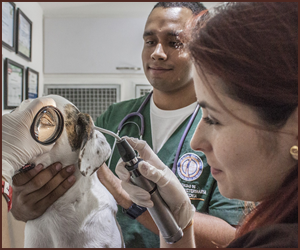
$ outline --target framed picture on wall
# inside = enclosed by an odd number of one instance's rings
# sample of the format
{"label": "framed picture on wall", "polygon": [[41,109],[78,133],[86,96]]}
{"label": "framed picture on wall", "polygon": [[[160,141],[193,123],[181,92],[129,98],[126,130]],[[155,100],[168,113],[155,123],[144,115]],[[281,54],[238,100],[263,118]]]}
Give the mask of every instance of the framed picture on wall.
{"label": "framed picture on wall", "polygon": [[18,8],[17,13],[17,33],[16,50],[17,54],[18,54],[24,58],[29,61],[31,61],[32,53],[32,23],[30,19]]}
{"label": "framed picture on wall", "polygon": [[20,105],[23,100],[23,95],[24,75],[24,70],[25,70],[24,66],[13,61],[7,58],[6,57],[4,64],[4,109],[11,109],[15,108]]}
{"label": "framed picture on wall", "polygon": [[10,50],[15,51],[16,49],[16,5],[12,2],[2,2],[2,46]]}
{"label": "framed picture on wall", "polygon": [[26,71],[26,81],[25,94],[25,98],[28,99],[34,99],[38,97],[39,83],[39,73],[36,71],[28,67]]}

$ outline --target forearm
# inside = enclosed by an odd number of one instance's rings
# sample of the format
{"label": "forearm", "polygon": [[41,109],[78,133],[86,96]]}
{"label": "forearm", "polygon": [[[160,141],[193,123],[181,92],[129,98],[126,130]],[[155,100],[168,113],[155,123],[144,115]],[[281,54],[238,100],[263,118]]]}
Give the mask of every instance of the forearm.
{"label": "forearm", "polygon": [[146,212],[145,212],[136,219],[144,226],[144,227],[148,229],[154,233],[158,235],[159,233],[159,231],[150,214],[147,210]]}
{"label": "forearm", "polygon": [[126,209],[128,209],[132,204],[132,202],[128,194],[123,189],[121,185],[121,180],[114,175],[112,171],[108,168],[106,164],[104,164],[98,169],[97,174],[99,180],[107,189],[113,196],[117,203],[119,205]]}
{"label": "forearm", "polygon": [[194,231],[196,244],[197,248],[207,248],[224,247],[230,243],[234,238],[236,229],[229,224],[225,221],[219,218],[209,215],[196,212],[194,216]]}
{"label": "forearm", "polygon": [[[118,205],[119,205],[125,209],[128,209],[133,204],[129,196],[126,192],[122,187],[121,184],[121,180],[115,176],[112,172],[107,166],[106,164],[103,164],[99,169],[97,173],[98,177],[100,181],[108,190],[113,196],[115,199]],[[148,211],[147,211],[140,215],[136,220],[148,229],[157,234],[159,232],[156,225]]]}

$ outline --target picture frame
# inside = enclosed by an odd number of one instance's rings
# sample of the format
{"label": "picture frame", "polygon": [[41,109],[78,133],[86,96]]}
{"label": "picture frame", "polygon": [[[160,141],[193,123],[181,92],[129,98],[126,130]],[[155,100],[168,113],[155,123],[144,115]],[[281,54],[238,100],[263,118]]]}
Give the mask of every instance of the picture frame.
{"label": "picture frame", "polygon": [[25,59],[29,61],[31,61],[32,55],[32,22],[18,7],[17,12],[17,30],[16,35],[16,53]]}
{"label": "picture frame", "polygon": [[22,65],[18,63],[7,58],[6,58],[4,62],[4,109],[13,109],[19,106],[23,100],[23,96],[24,74],[25,67]]}
{"label": "picture frame", "polygon": [[26,74],[26,78],[25,95],[25,99],[33,99],[38,98],[39,84],[39,72],[36,71],[28,67],[27,66]]}
{"label": "picture frame", "polygon": [[2,2],[2,46],[7,49],[12,51],[16,51],[16,7],[15,3],[11,2]]}

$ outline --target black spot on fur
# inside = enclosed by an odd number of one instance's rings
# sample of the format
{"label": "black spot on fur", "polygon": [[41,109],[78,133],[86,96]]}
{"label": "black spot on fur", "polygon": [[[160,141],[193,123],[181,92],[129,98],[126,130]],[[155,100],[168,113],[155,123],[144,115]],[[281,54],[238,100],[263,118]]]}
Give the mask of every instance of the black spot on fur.
{"label": "black spot on fur", "polygon": [[83,143],[83,147],[87,141],[92,137],[93,129],[93,122],[91,118],[88,114],[80,113],[73,105],[69,104],[68,104],[64,106],[65,116],[65,125],[68,136],[69,143],[72,149],[72,151],[75,151],[80,148]]}

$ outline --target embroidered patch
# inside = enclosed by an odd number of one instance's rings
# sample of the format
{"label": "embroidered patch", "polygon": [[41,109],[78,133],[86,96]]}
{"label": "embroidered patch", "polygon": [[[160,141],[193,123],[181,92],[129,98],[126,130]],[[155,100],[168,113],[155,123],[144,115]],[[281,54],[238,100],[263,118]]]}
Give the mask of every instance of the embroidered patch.
{"label": "embroidered patch", "polygon": [[177,172],[178,174],[183,180],[188,181],[193,181],[199,178],[202,173],[203,169],[203,163],[200,157],[197,155],[193,153],[186,153],[188,154],[184,154],[179,160],[177,164]]}

